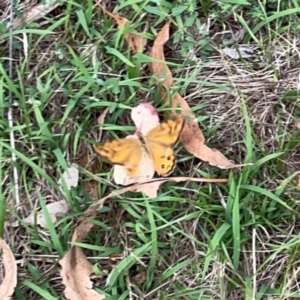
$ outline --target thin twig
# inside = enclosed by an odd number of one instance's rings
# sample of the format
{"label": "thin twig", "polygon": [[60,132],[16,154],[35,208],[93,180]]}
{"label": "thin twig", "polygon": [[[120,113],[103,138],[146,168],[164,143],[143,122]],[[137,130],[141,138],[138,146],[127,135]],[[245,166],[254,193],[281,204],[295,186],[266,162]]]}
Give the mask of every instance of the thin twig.
{"label": "thin twig", "polygon": [[252,295],[252,299],[256,299],[257,291],[257,276],[256,259],[256,246],[255,248],[256,242],[256,230],[254,227],[252,234],[252,252],[253,270],[253,280]]}
{"label": "thin twig", "polygon": [[[10,0],[10,23],[9,30],[10,34],[9,39],[9,76],[12,81],[13,75],[13,37],[12,33],[13,27],[13,14],[14,0]],[[8,120],[10,131],[10,142],[11,148],[15,150],[15,140],[13,128],[13,111],[12,107],[13,103],[13,97],[12,92],[13,91],[9,90],[9,105],[10,103],[8,110]],[[16,160],[17,160],[16,155],[13,151],[12,153],[13,177],[14,185],[13,187],[14,189],[15,204],[18,205],[20,204],[19,189],[19,181],[17,168],[15,164]]]}

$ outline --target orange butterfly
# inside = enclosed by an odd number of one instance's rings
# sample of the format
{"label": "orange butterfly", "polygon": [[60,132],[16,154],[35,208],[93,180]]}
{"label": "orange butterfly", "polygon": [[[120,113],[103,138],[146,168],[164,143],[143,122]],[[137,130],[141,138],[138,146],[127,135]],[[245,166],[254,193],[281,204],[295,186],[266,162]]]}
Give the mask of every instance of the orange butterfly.
{"label": "orange butterfly", "polygon": [[130,177],[135,177],[139,175],[139,165],[145,151],[152,161],[156,172],[162,176],[167,176],[172,172],[175,165],[175,154],[173,150],[174,145],[177,143],[185,123],[184,119],[181,117],[174,120],[169,120],[166,122],[162,123],[150,131],[145,135],[139,135],[138,138],[131,137],[112,141],[113,142],[107,142],[99,146],[94,146],[95,151],[104,159],[111,163],[124,166]]}

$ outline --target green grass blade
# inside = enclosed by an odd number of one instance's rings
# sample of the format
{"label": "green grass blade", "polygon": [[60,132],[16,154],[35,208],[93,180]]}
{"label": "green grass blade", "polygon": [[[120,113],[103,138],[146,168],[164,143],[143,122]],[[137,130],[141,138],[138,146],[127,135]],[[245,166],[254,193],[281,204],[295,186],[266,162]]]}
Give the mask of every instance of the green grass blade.
{"label": "green grass blade", "polygon": [[21,283],[26,286],[27,286],[34,291],[44,299],[49,300],[57,300],[57,297],[53,297],[48,291],[27,280],[25,280]]}
{"label": "green grass blade", "polygon": [[141,256],[146,254],[150,249],[151,252],[151,246],[152,242],[149,242],[143,246],[139,248],[138,248],[122,260],[113,270],[107,279],[107,285],[109,286],[113,286],[118,278],[124,271],[129,269],[139,258]]}
{"label": "green grass blade", "polygon": [[116,49],[108,46],[105,46],[105,48],[107,52],[108,53],[114,55],[119,58],[122,62],[131,67],[135,67],[135,65],[120,52]]}
{"label": "green grass blade", "polygon": [[147,284],[146,288],[150,290],[151,285],[152,285],[155,268],[157,259],[158,251],[157,239],[158,239],[157,233],[157,229],[154,218],[152,208],[149,202],[149,199],[145,199],[145,205],[147,209],[147,214],[149,221],[150,225],[151,239],[151,248],[150,261],[148,266],[147,275]]}
{"label": "green grass blade", "polygon": [[54,249],[56,249],[60,257],[62,257],[64,254],[63,248],[60,241],[58,234],[57,234],[53,223],[51,219],[45,202],[41,194],[39,192],[39,198],[45,220],[47,225],[47,230],[48,228],[51,237],[51,241],[53,242]]}
{"label": "green grass blade", "polygon": [[209,244],[207,250],[207,254],[204,263],[204,265],[202,273],[202,280],[200,281],[203,281],[205,277],[212,259],[213,257],[214,251],[216,251],[217,247],[218,247],[221,240],[225,234],[231,226],[230,224],[225,223],[221,225],[221,226],[216,232],[213,238]]}
{"label": "green grass blade", "polygon": [[290,207],[282,200],[276,195],[273,193],[263,188],[257,186],[249,185],[241,185],[240,188],[243,189],[247,190],[252,191],[260,195],[263,195],[275,201],[291,211],[293,211],[294,210]]}

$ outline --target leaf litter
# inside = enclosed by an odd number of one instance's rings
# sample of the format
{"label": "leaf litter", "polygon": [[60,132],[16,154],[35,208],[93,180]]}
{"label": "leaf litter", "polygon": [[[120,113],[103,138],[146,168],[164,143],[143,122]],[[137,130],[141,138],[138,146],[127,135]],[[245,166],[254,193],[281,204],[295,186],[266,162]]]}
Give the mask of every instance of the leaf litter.
{"label": "leaf litter", "polygon": [[[135,182],[129,179],[125,167],[115,165],[113,168],[113,177],[115,182],[124,185],[133,184],[119,190],[112,192],[106,196],[92,204],[88,210],[84,213],[74,231],[72,236],[71,243],[77,242],[82,242],[86,237],[88,233],[95,225],[88,220],[95,218],[98,210],[102,208],[105,201],[111,198],[119,196],[127,192],[142,192],[149,197],[156,197],[159,187],[164,183],[172,181],[177,182],[188,181],[214,183],[226,183],[228,179],[214,179],[183,177],[174,177],[154,179],[146,182]],[[105,296],[99,294],[92,289],[93,284],[90,278],[93,272],[92,264],[88,261],[81,248],[75,245],[73,245],[59,262],[62,268],[60,274],[65,288],[64,293],[67,299],[74,300],[84,300],[105,299]],[[131,110],[131,117],[135,124],[136,130],[133,136],[137,136],[140,133],[145,134],[150,130],[159,124],[159,117],[153,106],[149,104],[141,104]],[[151,168],[150,180],[154,174],[153,164],[149,165],[145,162],[141,162],[141,173],[146,174]],[[105,112],[99,120],[99,124],[104,122]]]}
{"label": "leaf litter", "polygon": [[[105,299],[105,296],[99,294],[92,289],[93,285],[92,281],[90,280],[90,276],[93,272],[93,268],[92,264],[88,261],[81,248],[73,245],[59,262],[62,268],[60,275],[62,278],[62,282],[65,286],[64,294],[67,299],[74,300],[100,300]],[[79,224],[75,229],[72,236],[71,242],[80,242],[85,239],[85,238],[94,225],[84,218],[81,218]],[[102,207],[104,202],[99,201],[97,203],[100,209]],[[96,215],[96,210],[90,214],[95,217]]]}
{"label": "leaf litter", "polygon": [[[67,299],[74,300],[99,300],[106,298],[92,290],[92,282],[89,278],[93,272],[92,264],[88,261],[81,248],[77,246],[73,245],[59,262],[62,268],[60,274],[62,278],[62,281],[65,286],[64,293]],[[82,242],[86,237],[88,233],[95,225],[88,220],[95,218],[98,212],[103,206],[105,201],[111,198],[119,196],[127,192],[144,191],[148,185],[153,189],[155,189],[155,194],[160,185],[166,182],[172,181],[175,182],[189,181],[198,182],[211,182],[226,183],[228,179],[210,179],[202,178],[180,177],[171,177],[169,178],[163,178],[155,179],[149,182],[134,184],[113,192],[93,203],[80,219],[77,226],[74,231],[72,236],[71,243],[77,242]]]}
{"label": "leaf litter", "polygon": [[[79,175],[78,166],[75,164],[71,164],[69,168],[64,172],[58,182],[59,187],[63,195],[64,194],[63,187],[64,185],[69,191],[73,187],[77,187],[79,179]],[[61,218],[67,214],[70,208],[68,202],[65,200],[61,200],[59,201],[47,204],[46,207],[51,221],[54,224]],[[43,209],[38,211],[34,210],[26,217],[22,219],[26,224],[33,226],[37,225],[43,228],[48,228],[48,226],[44,214]],[[17,221],[9,225],[15,227],[19,226],[19,222]]]}
{"label": "leaf litter", "polygon": [[[230,161],[220,152],[218,150],[209,148],[205,143],[205,139],[203,134],[197,123],[196,118],[187,102],[181,97],[179,93],[176,93],[173,97],[170,104],[172,110],[172,114],[182,116],[186,118],[186,123],[183,129],[180,139],[185,149],[196,157],[207,162],[211,165],[223,169],[235,168],[250,165],[249,163],[245,164],[235,164]],[[164,86],[170,88],[174,86],[172,74],[165,62],[164,51],[164,45],[169,39],[169,31],[170,23],[168,20],[155,39],[154,44],[150,52],[150,57],[154,58],[156,61],[150,63],[150,68],[153,74],[159,78],[159,82],[163,77],[163,84],[158,84],[161,92],[162,102],[164,103],[168,102],[168,94]],[[182,111],[178,114],[178,108]]]}
{"label": "leaf litter", "polygon": [[67,190],[69,190],[72,188],[70,187],[75,187],[78,185],[79,177],[79,173],[77,164],[71,164],[69,168],[65,171],[60,179],[59,178],[58,184],[62,190],[62,186],[66,185]]}
{"label": "leaf litter", "polygon": [[[62,217],[66,215],[69,210],[69,206],[67,202],[64,200],[62,200],[57,202],[51,203],[46,205],[46,208],[49,214],[51,220],[54,225],[61,217]],[[45,219],[44,212],[42,211],[32,211],[27,217],[23,219],[24,222],[32,226],[37,225],[38,225],[44,228],[49,228]]]}
{"label": "leaf litter", "polygon": [[2,259],[4,267],[5,273],[0,275],[3,279],[1,284],[0,287],[0,299],[3,300],[10,300],[14,292],[14,290],[17,284],[17,267],[15,259],[13,254],[10,248],[4,240],[0,238],[0,247],[2,250]]}
{"label": "leaf litter", "polygon": [[[70,249],[60,261],[60,265],[62,266],[61,275],[65,289],[64,293],[67,298],[72,300],[105,299],[105,296],[99,294],[92,290],[93,284],[90,279],[93,269],[91,263],[88,261],[80,247],[73,245]],[[242,166],[229,162],[218,150],[208,148],[205,144],[205,139],[202,132],[198,126],[195,116],[186,102],[177,92],[171,102],[172,113],[176,115],[177,106],[181,106],[181,115],[185,117],[187,121],[180,139],[187,151],[199,158],[221,168],[230,168]],[[148,195],[155,197],[161,184],[170,181],[178,182],[185,181],[208,182],[227,182],[227,179],[208,179],[185,177],[175,177],[171,178],[155,179],[147,182],[134,184],[113,192],[92,204],[90,208],[84,213],[73,233],[71,242],[82,242],[94,225],[87,220],[94,217],[107,199],[119,196],[126,192],[141,191],[145,192],[145,188],[151,186],[151,192],[148,191]],[[160,76],[163,72],[167,75],[164,80],[164,84],[168,87],[173,87],[173,80],[171,72],[165,63],[163,48],[164,44],[169,38],[169,23],[168,21],[156,38],[151,53],[151,57],[162,61],[150,63],[153,74]],[[124,37],[134,52],[142,51],[147,41],[134,34],[125,33]],[[145,129],[152,122],[147,122],[147,126],[142,122],[147,118],[136,118],[135,113],[142,107],[137,107],[132,110],[132,118],[135,123],[137,129],[135,134],[140,133],[145,134]],[[109,12],[97,1],[96,1],[103,11],[115,19],[119,28],[128,25],[129,21],[115,14]],[[163,98],[163,102],[167,102],[166,93],[161,87]],[[119,173],[118,166],[114,168],[114,173]],[[148,113],[151,111],[150,106],[148,106]]]}

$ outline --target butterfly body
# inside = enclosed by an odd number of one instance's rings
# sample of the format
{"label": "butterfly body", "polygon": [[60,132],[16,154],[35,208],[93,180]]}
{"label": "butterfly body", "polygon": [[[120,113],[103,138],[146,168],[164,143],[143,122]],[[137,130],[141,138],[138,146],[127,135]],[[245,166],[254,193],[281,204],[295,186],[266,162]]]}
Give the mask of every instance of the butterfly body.
{"label": "butterfly body", "polygon": [[144,154],[147,154],[153,162],[154,168],[157,173],[162,176],[168,176],[175,166],[175,155],[172,147],[175,145],[179,138],[184,125],[184,118],[179,118],[175,120],[170,120],[157,126],[144,135],[138,133],[137,137],[130,137],[123,139],[115,140],[111,142],[107,142],[99,146],[95,146],[95,150],[98,154],[109,162],[113,164],[121,165],[125,167],[129,176],[134,177],[139,175],[139,165]]}

